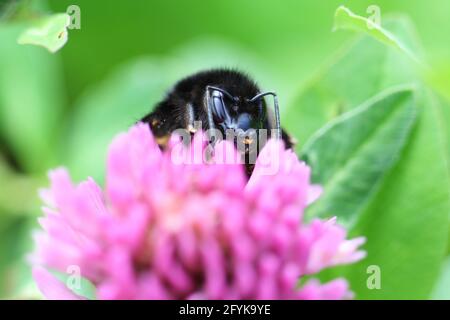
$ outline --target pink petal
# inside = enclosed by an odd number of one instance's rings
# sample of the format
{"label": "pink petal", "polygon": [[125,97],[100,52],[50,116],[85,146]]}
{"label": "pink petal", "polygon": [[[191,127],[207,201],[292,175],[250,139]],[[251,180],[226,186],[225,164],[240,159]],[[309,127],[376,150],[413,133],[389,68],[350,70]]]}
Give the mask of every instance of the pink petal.
{"label": "pink petal", "polygon": [[85,300],[85,298],[78,295],[73,292],[67,288],[67,286],[57,279],[45,269],[41,267],[34,267],[32,271],[33,277],[37,284],[40,291],[47,299],[52,300]]}

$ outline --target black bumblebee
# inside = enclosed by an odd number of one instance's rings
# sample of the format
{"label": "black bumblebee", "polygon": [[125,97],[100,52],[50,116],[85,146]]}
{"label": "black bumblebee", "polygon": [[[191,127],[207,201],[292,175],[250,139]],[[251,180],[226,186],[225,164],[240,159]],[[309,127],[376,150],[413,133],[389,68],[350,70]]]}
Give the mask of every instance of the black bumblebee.
{"label": "black bumblebee", "polygon": [[[169,140],[171,133],[177,129],[184,128],[193,134],[197,129],[196,124],[201,123],[201,128],[205,131],[212,129],[220,130],[224,138],[230,130],[238,132],[237,136],[245,136],[245,143],[247,147],[244,152],[248,155],[253,150],[257,150],[261,148],[249,148],[250,145],[258,145],[258,139],[250,139],[246,134],[251,131],[255,132],[261,129],[267,129],[268,138],[283,138],[286,148],[291,148],[293,144],[292,140],[280,126],[280,120],[277,97],[274,92],[261,92],[256,83],[246,75],[236,70],[224,69],[214,69],[197,73],[180,80],[171,90],[163,100],[156,105],[154,111],[144,117],[141,121],[148,123],[160,147],[164,148]],[[269,110],[265,97],[270,95],[273,99],[274,110]],[[247,175],[251,174],[253,165],[246,160]]]}

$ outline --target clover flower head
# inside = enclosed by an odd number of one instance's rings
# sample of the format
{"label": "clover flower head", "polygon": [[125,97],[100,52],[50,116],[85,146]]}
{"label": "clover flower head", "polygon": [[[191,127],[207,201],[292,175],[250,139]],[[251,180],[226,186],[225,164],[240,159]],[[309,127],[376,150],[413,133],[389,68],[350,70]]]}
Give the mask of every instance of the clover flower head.
{"label": "clover flower head", "polygon": [[[106,186],[103,191],[91,178],[78,184],[72,182],[68,172],[61,168],[50,172],[51,187],[40,192],[45,204],[43,217],[39,219],[42,229],[36,233],[36,248],[31,257],[34,278],[45,297],[53,299],[82,299],[49,271],[58,271],[64,273],[73,266],[79,268],[81,275],[95,286],[98,299],[339,299],[352,297],[345,279],[337,279],[323,285],[313,279],[299,286],[299,280],[306,275],[312,275],[327,267],[354,262],[362,258],[365,253],[357,249],[364,241],[363,237],[347,241],[345,229],[338,225],[334,219],[324,221],[317,219],[309,223],[303,222],[303,213],[308,204],[319,196],[320,188],[310,183],[310,168],[298,159],[291,150],[285,150],[282,141],[269,140],[258,157],[253,173],[248,181],[241,164],[221,161],[225,158],[236,158],[236,152],[233,145],[225,141],[215,144],[211,163],[173,163],[176,144],[172,141],[167,151],[161,151],[147,125],[137,124],[127,132],[118,135],[110,145],[107,163]],[[191,155],[194,148],[202,143],[202,135],[197,134],[190,146],[181,148],[183,156]],[[277,171],[267,175],[267,164],[274,158],[278,158]]]}

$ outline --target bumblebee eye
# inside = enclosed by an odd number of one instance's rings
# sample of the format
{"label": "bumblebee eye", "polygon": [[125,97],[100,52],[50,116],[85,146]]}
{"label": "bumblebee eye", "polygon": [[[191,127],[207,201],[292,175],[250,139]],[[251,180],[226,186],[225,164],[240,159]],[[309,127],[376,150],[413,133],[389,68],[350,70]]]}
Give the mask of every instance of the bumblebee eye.
{"label": "bumblebee eye", "polygon": [[215,120],[216,121],[220,123],[224,122],[227,118],[228,117],[228,113],[226,109],[226,106],[224,102],[223,95],[220,91],[214,90],[212,93],[212,100],[211,104],[212,112],[213,115]]}

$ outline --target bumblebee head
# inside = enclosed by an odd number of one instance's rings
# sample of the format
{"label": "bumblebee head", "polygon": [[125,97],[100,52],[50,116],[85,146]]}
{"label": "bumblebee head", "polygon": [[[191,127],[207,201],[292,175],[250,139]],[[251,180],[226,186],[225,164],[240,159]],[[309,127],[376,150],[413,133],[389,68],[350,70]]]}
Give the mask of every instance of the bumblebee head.
{"label": "bumblebee head", "polygon": [[275,93],[271,92],[260,93],[252,97],[236,96],[221,88],[213,86],[207,86],[205,93],[205,99],[210,129],[218,129],[225,133],[231,130],[235,131],[237,135],[241,135],[245,134],[250,130],[256,130],[263,129],[267,114],[267,107],[263,98],[269,95],[274,96],[275,114],[276,122],[274,128],[280,131],[278,105]]}

